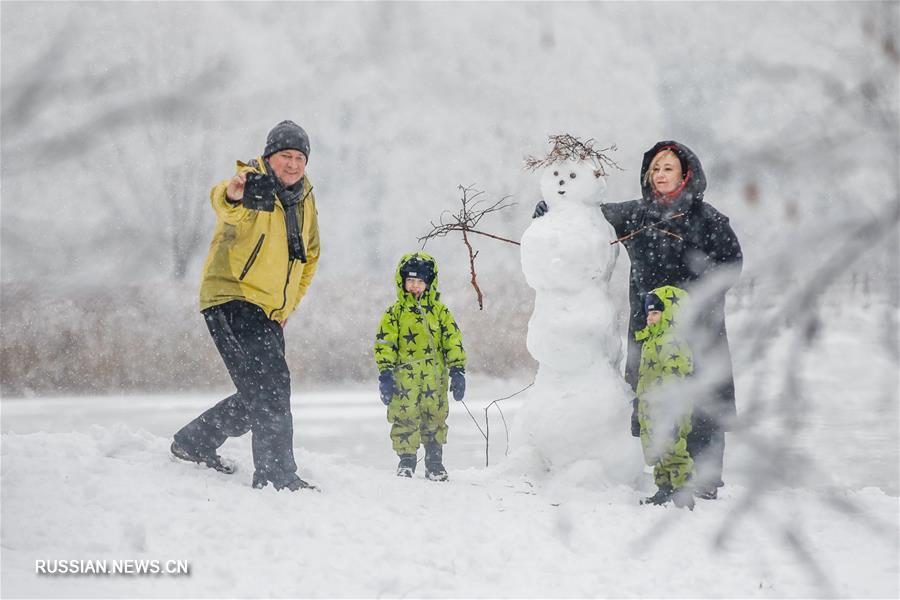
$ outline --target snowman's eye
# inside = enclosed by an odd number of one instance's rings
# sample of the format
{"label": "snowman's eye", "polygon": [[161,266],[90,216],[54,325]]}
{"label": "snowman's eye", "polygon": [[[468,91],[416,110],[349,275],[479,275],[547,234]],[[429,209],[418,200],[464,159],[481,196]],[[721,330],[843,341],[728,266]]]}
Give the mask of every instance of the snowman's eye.
{"label": "snowman's eye", "polygon": [[554,177],[558,176],[559,175],[558,171],[554,171],[553,173]]}
{"label": "snowman's eye", "polygon": [[576,174],[577,173],[573,172],[569,174],[571,179],[575,179],[576,178]]}

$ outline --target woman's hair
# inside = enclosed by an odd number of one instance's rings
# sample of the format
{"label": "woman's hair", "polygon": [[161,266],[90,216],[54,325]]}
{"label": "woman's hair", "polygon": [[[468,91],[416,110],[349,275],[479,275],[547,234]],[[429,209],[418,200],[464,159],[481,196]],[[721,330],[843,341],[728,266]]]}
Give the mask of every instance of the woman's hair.
{"label": "woman's hair", "polygon": [[653,170],[659,161],[660,161],[664,158],[670,156],[679,161],[679,165],[682,170],[682,178],[685,175],[684,168],[680,158],[671,148],[664,148],[657,153],[653,158],[644,176],[644,185],[649,185],[653,190],[652,177]]}

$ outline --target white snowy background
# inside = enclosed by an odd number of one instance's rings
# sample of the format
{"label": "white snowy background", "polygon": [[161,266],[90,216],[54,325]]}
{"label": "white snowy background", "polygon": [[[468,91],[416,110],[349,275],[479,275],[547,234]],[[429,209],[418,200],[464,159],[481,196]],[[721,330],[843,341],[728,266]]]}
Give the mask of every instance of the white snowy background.
{"label": "white snowy background", "polygon": [[[900,417],[898,413],[898,33],[898,3],[5,3],[0,4],[0,292],[0,498],[0,596],[11,597],[517,596],[522,597],[900,597]],[[690,512],[637,506],[650,488],[604,487],[593,476],[590,462],[561,477],[504,457],[505,435],[498,413],[491,412],[491,467],[484,468],[485,442],[461,404],[451,406],[447,485],[397,479],[369,351],[378,317],[393,295],[392,268],[444,209],[456,209],[460,183],[519,203],[485,226],[498,235],[518,240],[540,195],[537,177],[521,168],[524,155],[546,152],[547,136],[565,132],[618,146],[607,195],[611,202],[637,197],[640,155],[658,139],[679,139],[700,155],[710,183],[706,199],[729,216],[745,250],[745,273],[727,303],[742,429],[728,435],[725,480],[720,498]],[[294,381],[295,446],[301,475],[323,487],[320,494],[251,490],[249,438],[228,441],[221,452],[240,466],[232,477],[174,461],[167,454],[172,432],[230,391],[227,376],[196,311],[197,284],[212,223],[207,189],[262,148],[267,130],[286,117],[304,125],[312,139],[309,173],[316,185],[324,249],[319,276],[287,332]],[[443,296],[461,323],[471,360],[467,406],[483,421],[483,407],[530,384],[536,367],[524,345],[533,299],[514,246],[479,241],[478,276],[486,295],[485,311],[476,310],[462,243],[450,238],[427,245],[441,265]],[[173,559],[191,562],[189,577],[37,576],[37,559]],[[628,262],[621,257],[612,293],[624,310]],[[518,397],[500,403],[512,423],[522,403]]]}

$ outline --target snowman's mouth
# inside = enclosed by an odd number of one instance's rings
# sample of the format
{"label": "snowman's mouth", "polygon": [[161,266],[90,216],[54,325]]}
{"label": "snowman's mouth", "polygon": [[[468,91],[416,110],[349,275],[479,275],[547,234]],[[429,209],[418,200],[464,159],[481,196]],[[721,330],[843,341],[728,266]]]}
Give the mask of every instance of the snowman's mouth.
{"label": "snowman's mouth", "polygon": [[563,195],[567,192],[564,190],[559,190],[557,193],[560,195]]}

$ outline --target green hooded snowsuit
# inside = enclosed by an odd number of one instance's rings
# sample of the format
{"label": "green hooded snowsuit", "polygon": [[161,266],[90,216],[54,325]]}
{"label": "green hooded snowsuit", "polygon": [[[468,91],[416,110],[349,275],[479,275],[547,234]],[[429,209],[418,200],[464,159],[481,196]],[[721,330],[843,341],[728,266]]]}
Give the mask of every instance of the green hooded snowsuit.
{"label": "green hooded snowsuit", "polygon": [[693,372],[692,352],[679,336],[677,318],[681,304],[689,300],[685,290],[672,286],[663,286],[652,290],[663,303],[662,317],[659,323],[647,326],[635,333],[637,342],[643,342],[639,366],[639,374],[636,391],[639,399],[638,416],[641,429],[641,440],[646,463],[654,467],[654,479],[657,486],[668,485],[675,489],[681,488],[692,475],[693,461],[687,450],[687,437],[691,430],[690,398],[684,397],[686,391],[677,385]]}
{"label": "green hooded snowsuit", "polygon": [[[415,454],[421,444],[436,443],[445,444],[447,440],[448,391],[448,369],[452,367],[465,368],[466,356],[463,348],[461,332],[448,308],[439,299],[437,265],[432,257],[422,252],[405,254],[396,268],[397,301],[384,312],[375,341],[374,356],[379,372],[393,370],[397,392],[388,404],[387,419],[392,423],[391,434],[393,448],[397,454]],[[404,289],[401,267],[414,256],[433,263],[434,278],[419,300]]]}

